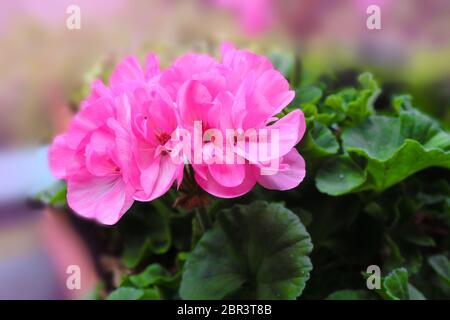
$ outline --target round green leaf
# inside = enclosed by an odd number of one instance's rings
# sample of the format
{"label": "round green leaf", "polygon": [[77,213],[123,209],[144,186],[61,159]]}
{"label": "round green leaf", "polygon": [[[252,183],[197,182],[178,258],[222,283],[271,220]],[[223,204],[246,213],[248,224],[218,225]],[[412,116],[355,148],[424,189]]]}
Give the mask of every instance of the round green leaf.
{"label": "round green leaf", "polygon": [[[450,168],[450,135],[444,131],[431,119],[417,112],[401,112],[400,117],[372,116],[356,127],[344,129],[342,136],[344,151],[349,155],[344,155],[334,163],[323,163],[316,177],[316,185],[320,191],[333,195],[338,195],[365,190],[373,190],[380,192],[390,187],[423,169],[434,166]],[[368,163],[362,168],[351,163],[353,158],[363,158]],[[336,177],[347,176],[354,178],[350,180],[346,179],[340,184]]]}
{"label": "round green leaf", "polygon": [[258,201],[250,205],[238,205],[220,212],[212,229],[205,233],[186,262],[179,295],[184,299],[212,299],[235,298],[271,299],[294,299],[300,295],[309,277],[312,265],[308,256],[312,249],[312,243],[309,235],[297,216],[280,204],[270,204]]}
{"label": "round green leaf", "polygon": [[332,195],[341,195],[350,192],[358,187],[366,181],[366,173],[348,156],[340,156],[335,158],[332,158],[324,162],[316,176],[316,185],[319,191]]}
{"label": "round green leaf", "polygon": [[317,103],[320,99],[322,96],[322,90],[318,87],[312,85],[308,85],[308,86],[303,87],[296,90],[296,94],[295,98],[294,103],[298,104],[307,103]]}

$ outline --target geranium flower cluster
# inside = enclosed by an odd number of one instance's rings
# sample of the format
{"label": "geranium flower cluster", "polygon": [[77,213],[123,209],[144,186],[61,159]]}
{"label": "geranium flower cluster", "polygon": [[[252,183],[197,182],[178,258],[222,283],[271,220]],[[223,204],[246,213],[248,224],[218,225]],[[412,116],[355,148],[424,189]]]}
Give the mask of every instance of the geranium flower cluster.
{"label": "geranium flower cluster", "polygon": [[295,147],[305,132],[305,122],[301,110],[295,110],[280,118],[276,117],[294,98],[287,81],[273,66],[267,58],[248,51],[238,50],[229,44],[222,44],[221,62],[208,55],[188,54],[178,58],[170,67],[161,71],[156,55],[148,54],[143,68],[133,55],[120,62],[113,72],[107,86],[98,80],[93,83],[91,94],[81,103],[80,110],[72,120],[67,131],[54,139],[49,152],[50,167],[56,177],[66,180],[68,205],[81,216],[94,219],[104,224],[115,224],[135,201],[150,201],[165,194],[174,185],[181,186],[185,164],[192,166],[196,183],[207,192],[218,197],[227,198],[237,197],[248,192],[258,183],[267,189],[286,190],[296,187],[305,176],[305,163]]}

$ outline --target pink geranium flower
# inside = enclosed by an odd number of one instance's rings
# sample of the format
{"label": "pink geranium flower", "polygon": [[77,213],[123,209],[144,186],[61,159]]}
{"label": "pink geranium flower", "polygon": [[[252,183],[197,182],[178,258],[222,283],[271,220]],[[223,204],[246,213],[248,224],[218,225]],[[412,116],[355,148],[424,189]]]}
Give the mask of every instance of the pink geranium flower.
{"label": "pink geranium flower", "polygon": [[133,94],[139,88],[146,88],[152,86],[159,73],[158,63],[155,56],[149,55],[146,62],[146,70],[141,68],[135,57],[129,57],[123,60],[112,73],[109,88],[100,81],[95,81],[92,86],[91,95],[81,103],[81,110],[73,119],[66,133],[55,138],[49,152],[49,160],[51,169],[55,176],[66,180],[68,189],[67,197],[69,206],[83,217],[95,219],[104,224],[115,224],[132,204],[135,199],[152,199],[157,193],[142,177],[141,165],[138,149],[140,141],[134,130],[136,122],[132,123],[139,114],[136,106],[131,107],[130,100],[135,101]]}
{"label": "pink geranium flower", "polygon": [[[294,99],[294,92],[289,90],[288,82],[272,65],[268,59],[250,52],[237,50],[230,45],[224,44],[222,48],[222,61],[218,62],[206,55],[188,55],[180,58],[167,70],[161,74],[160,84],[171,87],[172,98],[176,99],[181,126],[191,132],[191,136],[195,136],[194,128],[196,120],[202,123],[202,134],[207,133],[210,128],[218,129],[226,138],[226,129],[232,129],[244,131],[250,129],[278,129],[279,140],[263,142],[251,139],[243,148],[237,141],[240,137],[233,137],[232,148],[236,158],[241,160],[234,163],[224,163],[198,164],[193,161],[197,155],[191,154],[190,159],[195,171],[196,182],[206,191],[216,196],[226,198],[237,197],[250,191],[257,182],[269,189],[287,190],[296,187],[305,176],[305,162],[294,147],[299,141],[305,132],[305,122],[302,112],[298,110],[292,112],[280,119],[274,117]],[[203,159],[213,158],[225,154],[226,142],[203,141],[202,150]],[[264,156],[251,154],[252,144],[256,144],[255,148],[271,148],[271,143],[277,143],[278,154]],[[266,167],[274,157],[280,163],[275,170]],[[260,174],[263,169],[274,170],[269,175]]]}
{"label": "pink geranium flower", "polygon": [[108,95],[100,98],[88,104],[84,104],[83,108],[71,122],[68,132],[55,138],[49,153],[50,167],[55,176],[66,180],[68,191],[67,196],[68,204],[72,209],[83,217],[95,219],[104,224],[115,224],[133,203],[135,193],[139,192],[139,172],[132,155],[131,145],[130,141],[132,138],[126,128],[130,112],[129,106],[125,96],[114,97]]}
{"label": "pink geranium flower", "polygon": [[[294,147],[304,135],[305,125],[303,113],[298,109],[278,119],[278,115],[295,98],[285,78],[275,69],[267,58],[247,51],[236,50],[232,45],[224,44],[222,48],[222,58],[220,62],[207,55],[188,54],[178,59],[166,71],[160,71],[158,61],[154,55],[148,55],[144,69],[133,56],[125,59],[113,70],[108,87],[99,81],[93,82],[91,95],[81,103],[80,111],[73,119],[67,132],[55,138],[49,152],[50,168],[56,176],[67,181],[69,206],[81,216],[94,219],[105,224],[115,224],[130,207],[134,200],[150,201],[164,194],[177,181],[179,187],[182,181],[185,161],[193,167],[197,184],[212,195],[225,198],[237,197],[250,191],[257,182],[268,189],[285,190],[296,187],[305,176],[305,162]],[[261,136],[261,132],[273,132],[277,134]],[[201,139],[196,139],[198,132]]]}

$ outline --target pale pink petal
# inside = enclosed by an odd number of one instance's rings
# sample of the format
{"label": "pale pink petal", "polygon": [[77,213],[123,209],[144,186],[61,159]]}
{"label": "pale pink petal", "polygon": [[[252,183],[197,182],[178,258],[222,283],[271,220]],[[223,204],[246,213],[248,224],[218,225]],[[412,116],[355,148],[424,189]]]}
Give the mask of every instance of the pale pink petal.
{"label": "pale pink petal", "polygon": [[159,82],[168,92],[175,101],[178,91],[184,83],[190,80],[194,80],[196,75],[204,73],[209,71],[216,67],[218,64],[216,60],[208,55],[200,54],[187,54],[175,60],[173,64],[166,70],[162,73]]}
{"label": "pale pink petal", "polygon": [[209,111],[208,116],[208,122],[214,127],[212,128],[217,128],[224,132],[228,129],[234,129],[234,125],[232,117],[232,111],[234,100],[233,96],[230,92],[226,91],[220,93],[216,98],[214,107]]}
{"label": "pale pink petal", "polygon": [[265,123],[267,119],[273,115],[273,108],[267,99],[262,95],[255,91],[251,96],[247,98],[246,105],[245,116],[242,122],[242,128],[245,129],[254,128],[258,128],[262,127]]}
{"label": "pale pink petal", "polygon": [[160,165],[161,157],[158,157],[152,160],[149,165],[142,169],[141,170],[140,182],[144,192],[147,195],[146,198],[150,198],[154,189],[156,181],[158,178],[160,169]]}
{"label": "pale pink petal", "polygon": [[91,88],[91,92],[89,96],[84,100],[81,103],[79,108],[84,109],[87,105],[91,104],[102,97],[109,96],[112,94],[110,90],[102,81],[97,79],[92,83]]}
{"label": "pale pink petal", "polygon": [[[270,126],[266,127],[266,142],[262,138],[264,135],[264,131],[256,130],[253,135],[248,135],[252,137],[249,141],[244,144],[238,144],[233,148],[237,154],[249,160],[254,164],[260,163],[283,156],[289,152],[300,140],[304,133],[306,127],[303,113],[298,109],[291,112]],[[254,152],[254,150],[258,150],[258,152]]]}
{"label": "pale pink petal", "polygon": [[54,139],[52,144],[49,149],[49,164],[52,174],[56,177],[61,179],[65,178],[67,173],[66,171],[69,164],[74,154],[74,150],[68,147],[65,135],[57,135]]}
{"label": "pale pink petal", "polygon": [[113,71],[111,75],[109,80],[112,87],[119,86],[126,82],[137,82],[135,81],[145,82],[145,76],[141,66],[140,66],[139,62],[135,56],[129,56],[122,60],[116,67]]}
{"label": "pale pink petal", "polygon": [[[305,168],[305,164],[304,160],[301,156],[296,149],[293,149],[281,159],[281,165],[280,163],[281,170],[277,172],[275,170],[273,175],[259,175],[258,179],[258,183],[264,187],[268,189],[277,190],[288,190],[297,187],[304,178],[306,173]],[[256,175],[260,173],[261,167],[254,166]]]}
{"label": "pale pink petal", "polygon": [[289,90],[289,84],[282,74],[275,70],[267,70],[257,79],[256,92],[261,95],[265,97],[271,106],[271,116],[275,115],[282,111],[294,98],[295,92]]}
{"label": "pale pink petal", "polygon": [[223,43],[221,47],[222,64],[241,74],[242,77],[246,76],[249,72],[255,72],[256,75],[259,76],[266,71],[273,69],[273,65],[269,59],[265,57],[246,50],[238,50],[232,45],[228,43]]}
{"label": "pale pink petal", "polygon": [[119,175],[113,176],[97,177],[86,174],[82,174],[79,176],[75,177],[67,182],[68,193],[67,195],[68,205],[78,214],[84,217],[94,219],[104,224],[111,225],[116,223],[129,208],[133,202],[130,191]]}
{"label": "pale pink petal", "polygon": [[175,179],[179,178],[180,165],[174,164],[169,156],[163,156],[160,161],[157,176],[154,183],[153,188],[150,194],[148,194],[147,201],[150,201],[159,197],[166,193],[173,184]]}
{"label": "pale pink petal", "polygon": [[89,105],[88,105],[75,116],[70,125],[67,134],[67,143],[72,149],[76,149],[83,140],[98,128],[106,124],[108,118],[115,116],[113,101],[109,98],[101,98]]}
{"label": "pale pink petal", "polygon": [[274,129],[278,130],[280,139],[279,141],[280,145],[280,155],[282,156],[285,154],[296,145],[297,145],[303,136],[306,129],[306,124],[303,112],[297,108],[276,122],[272,125],[267,127],[269,130]]}
{"label": "pale pink petal", "polygon": [[235,187],[241,185],[246,175],[246,165],[242,164],[213,164],[208,166],[209,172],[215,181],[216,181],[220,184],[226,187]]}
{"label": "pale pink petal", "polygon": [[160,70],[159,61],[157,57],[154,53],[151,53],[146,56],[145,68],[146,66],[145,75],[147,81],[148,81],[153,78],[160,74]]}

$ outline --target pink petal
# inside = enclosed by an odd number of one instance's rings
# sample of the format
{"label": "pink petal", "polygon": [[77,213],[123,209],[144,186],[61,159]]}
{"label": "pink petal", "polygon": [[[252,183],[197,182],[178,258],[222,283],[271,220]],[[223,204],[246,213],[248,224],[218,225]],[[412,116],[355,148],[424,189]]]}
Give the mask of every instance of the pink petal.
{"label": "pink petal", "polygon": [[[270,126],[266,127],[267,130],[266,137],[267,142],[262,140],[263,131],[257,130],[255,131],[251,139],[243,145],[237,144],[235,147],[235,152],[239,155],[249,160],[254,164],[265,162],[285,155],[299,142],[303,135],[306,127],[303,113],[298,109],[291,112]],[[252,150],[258,150],[258,152],[252,152]],[[271,131],[272,128],[278,131]],[[278,139],[275,138],[278,134]]]}
{"label": "pink petal", "polygon": [[175,60],[173,64],[161,74],[161,77],[159,83],[166,89],[173,99],[176,99],[180,87],[187,81],[195,79],[195,76],[209,71],[216,67],[218,64],[216,60],[208,55],[202,54],[187,54]]}
{"label": "pink petal", "polygon": [[111,95],[111,91],[107,86],[106,87],[102,81],[97,79],[92,83],[91,88],[91,92],[89,96],[84,100],[81,103],[80,108],[83,109],[88,105],[91,104],[102,97],[109,96]]}
{"label": "pink petal", "polygon": [[68,146],[73,149],[76,149],[85,138],[92,132],[101,126],[105,125],[108,118],[114,117],[114,106],[110,98],[100,98],[91,104],[84,107],[74,118],[70,124],[66,139]]}
{"label": "pink petal", "polygon": [[137,82],[135,81],[145,82],[145,76],[143,71],[139,63],[139,62],[135,56],[129,56],[122,60],[116,67],[113,71],[110,77],[110,84],[113,88],[121,85],[126,82]]}
{"label": "pink petal", "polygon": [[276,122],[272,125],[267,127],[269,129],[275,129],[279,130],[280,155],[283,156],[295,146],[296,146],[303,136],[306,129],[306,124],[303,113],[300,109],[296,109],[285,116]]}
{"label": "pink petal", "polygon": [[226,132],[226,129],[232,129],[234,128],[232,116],[232,109],[234,101],[233,95],[230,92],[226,91],[220,93],[216,98],[214,107],[209,110],[208,117],[208,122],[215,128],[219,128],[222,132]]}
{"label": "pink petal", "polygon": [[273,108],[267,99],[262,95],[258,92],[254,92],[251,97],[248,98],[246,104],[246,109],[245,116],[242,122],[242,128],[244,129],[255,128],[259,128],[264,125],[267,119],[273,115]]}
{"label": "pink petal", "polygon": [[66,135],[59,135],[54,138],[52,145],[51,144],[49,151],[49,164],[52,174],[56,177],[62,179],[66,177],[67,173],[67,168],[74,154],[74,150],[69,148],[66,142]]}
{"label": "pink petal", "polygon": [[221,47],[222,63],[226,66],[239,73],[243,77],[247,75],[250,71],[255,72],[256,76],[260,76],[265,71],[273,69],[273,66],[269,59],[265,57],[246,50],[238,50],[234,48],[234,46],[228,43],[223,43]]}
{"label": "pink petal", "polygon": [[160,161],[158,171],[153,186],[151,193],[147,193],[146,201],[150,201],[159,197],[166,193],[173,184],[176,178],[179,178],[179,173],[180,165],[174,164],[169,156],[163,156]]}
{"label": "pink petal", "polygon": [[250,166],[247,166],[244,180],[240,185],[233,187],[227,187],[221,184],[213,178],[209,172],[206,173],[206,178],[202,178],[196,171],[195,178],[196,181],[202,189],[215,196],[222,198],[231,198],[238,197],[249,192],[253,188],[256,183],[256,180]]}
{"label": "pink petal", "polygon": [[146,199],[150,198],[159,174],[161,157],[157,157],[144,169],[141,170],[140,182],[143,189],[146,195]]}
{"label": "pink petal", "polygon": [[271,106],[271,116],[275,115],[282,111],[294,98],[295,92],[289,90],[289,84],[282,74],[276,70],[267,70],[258,78],[256,88],[256,92],[261,95],[265,97]]}
{"label": "pink petal", "polygon": [[122,180],[120,175],[101,177],[97,177],[86,174],[82,174],[69,180],[67,184],[68,190],[67,196],[68,204],[75,212],[84,217],[94,219],[103,224],[111,225],[116,223],[127,210],[131,207],[133,200],[131,193],[127,186]]}
{"label": "pink petal", "polygon": [[[297,187],[304,178],[306,173],[305,168],[305,164],[304,160],[301,156],[296,149],[292,149],[291,151],[282,158],[280,166],[282,169],[273,175],[259,175],[258,179],[258,183],[264,187],[268,189],[277,190],[288,190]],[[261,167],[255,166],[256,174],[260,173]]]}
{"label": "pink petal", "polygon": [[107,153],[101,153],[95,150],[93,150],[87,153],[86,160],[86,167],[90,174],[97,176],[104,176],[115,173],[116,166],[111,160],[111,159]]}
{"label": "pink petal", "polygon": [[181,119],[184,125],[188,128],[192,128],[194,125],[194,121],[202,121],[202,125],[205,126],[207,119],[208,110],[212,107],[212,98],[207,88],[203,85],[197,81],[189,81],[183,85],[180,89],[178,93],[177,102],[180,113]]}
{"label": "pink petal", "polygon": [[160,74],[160,72],[159,61],[157,57],[154,53],[151,53],[146,56],[145,66],[146,68],[145,72],[145,76],[147,81],[155,77]]}
{"label": "pink petal", "polygon": [[246,165],[242,164],[213,164],[208,166],[209,172],[214,180],[215,180],[220,184],[226,187],[236,187],[242,184],[245,178],[246,174]]}

